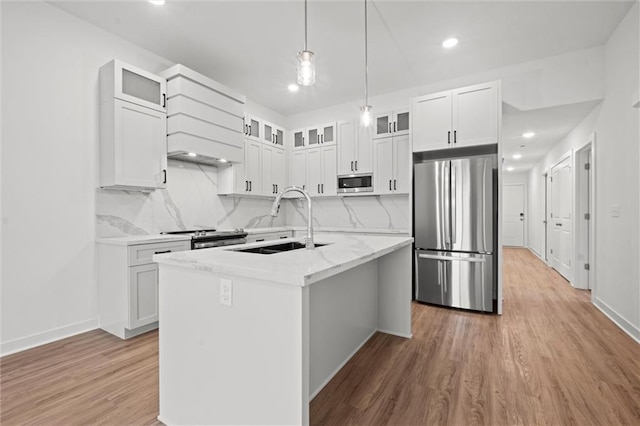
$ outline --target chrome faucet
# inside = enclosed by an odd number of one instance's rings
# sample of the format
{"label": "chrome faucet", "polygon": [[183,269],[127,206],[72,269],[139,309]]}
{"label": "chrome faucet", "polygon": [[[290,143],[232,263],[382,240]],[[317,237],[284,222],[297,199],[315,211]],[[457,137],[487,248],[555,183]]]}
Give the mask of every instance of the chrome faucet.
{"label": "chrome faucet", "polygon": [[312,206],[311,199],[308,193],[303,189],[299,187],[293,186],[289,186],[278,193],[274,202],[271,209],[270,214],[272,217],[276,217],[279,211],[281,199],[282,199],[283,195],[289,192],[298,192],[305,196],[307,200],[308,206],[308,222],[307,226],[306,249],[314,249],[313,233],[312,224]]}

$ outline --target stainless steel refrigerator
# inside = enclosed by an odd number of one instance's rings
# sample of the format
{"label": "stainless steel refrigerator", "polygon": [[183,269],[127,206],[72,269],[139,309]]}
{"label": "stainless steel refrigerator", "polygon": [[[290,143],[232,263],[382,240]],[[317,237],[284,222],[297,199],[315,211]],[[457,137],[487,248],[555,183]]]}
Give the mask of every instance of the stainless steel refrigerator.
{"label": "stainless steel refrigerator", "polygon": [[463,158],[429,160],[414,163],[414,225],[415,247],[415,299],[423,302],[466,309],[491,312],[493,307],[495,273],[494,268],[495,226],[494,219],[496,206],[495,197],[494,170],[497,166],[497,155],[480,155]]}

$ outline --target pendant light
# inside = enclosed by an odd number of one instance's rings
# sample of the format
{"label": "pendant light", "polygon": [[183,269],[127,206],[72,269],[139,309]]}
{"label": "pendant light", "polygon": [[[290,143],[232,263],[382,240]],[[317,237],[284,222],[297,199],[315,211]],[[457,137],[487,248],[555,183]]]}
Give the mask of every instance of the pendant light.
{"label": "pendant light", "polygon": [[364,0],[365,22],[365,84],[365,104],[361,108],[361,122],[362,126],[367,127],[371,126],[372,120],[372,106],[368,105],[368,39],[367,16],[367,0]]}
{"label": "pendant light", "polygon": [[305,27],[304,46],[304,50],[297,54],[298,63],[297,70],[297,83],[302,86],[312,86],[315,82],[315,63],[314,52],[307,50],[307,0],[304,1],[305,9]]}

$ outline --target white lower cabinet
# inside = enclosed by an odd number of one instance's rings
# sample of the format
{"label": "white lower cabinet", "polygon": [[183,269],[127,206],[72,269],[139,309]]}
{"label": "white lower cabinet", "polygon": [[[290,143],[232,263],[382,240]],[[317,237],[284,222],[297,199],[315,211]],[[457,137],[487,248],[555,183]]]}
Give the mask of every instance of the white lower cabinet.
{"label": "white lower cabinet", "polygon": [[100,322],[100,328],[123,339],[129,338],[158,327],[158,265],[152,261],[152,256],[156,254],[190,250],[190,241],[175,241],[158,243],[143,243],[132,245],[105,243],[98,243],[98,302]]}
{"label": "white lower cabinet", "polygon": [[374,190],[376,194],[409,193],[410,186],[411,166],[411,158],[410,135],[404,135],[397,137],[390,137],[374,140]]}

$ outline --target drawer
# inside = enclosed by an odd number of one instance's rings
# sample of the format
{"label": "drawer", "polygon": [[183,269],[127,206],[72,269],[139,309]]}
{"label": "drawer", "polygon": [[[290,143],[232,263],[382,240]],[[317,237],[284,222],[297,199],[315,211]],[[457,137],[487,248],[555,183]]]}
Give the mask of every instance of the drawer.
{"label": "drawer", "polygon": [[279,232],[265,233],[249,235],[247,238],[247,243],[267,241],[281,239],[290,238],[294,235],[292,231],[285,231],[283,232]]}
{"label": "drawer", "polygon": [[190,241],[179,241],[175,242],[153,243],[129,246],[128,251],[128,267],[153,263],[152,256],[156,254],[190,250],[191,245]]}

